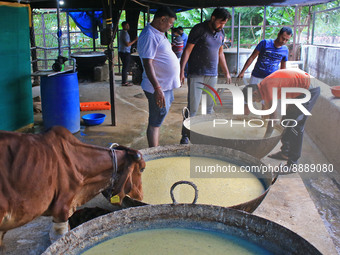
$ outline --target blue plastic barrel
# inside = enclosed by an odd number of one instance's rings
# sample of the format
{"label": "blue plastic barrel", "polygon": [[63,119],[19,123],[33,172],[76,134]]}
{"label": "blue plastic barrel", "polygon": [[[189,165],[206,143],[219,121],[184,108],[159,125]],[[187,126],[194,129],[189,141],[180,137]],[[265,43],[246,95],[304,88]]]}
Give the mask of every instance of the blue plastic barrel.
{"label": "blue plastic barrel", "polygon": [[54,76],[45,76],[41,77],[41,82],[40,86],[42,107],[42,112],[43,122],[45,130],[46,130],[56,125],[62,126],[68,129],[70,132],[75,133],[80,130],[80,109],[79,92],[77,72],[72,73],[59,74]]}

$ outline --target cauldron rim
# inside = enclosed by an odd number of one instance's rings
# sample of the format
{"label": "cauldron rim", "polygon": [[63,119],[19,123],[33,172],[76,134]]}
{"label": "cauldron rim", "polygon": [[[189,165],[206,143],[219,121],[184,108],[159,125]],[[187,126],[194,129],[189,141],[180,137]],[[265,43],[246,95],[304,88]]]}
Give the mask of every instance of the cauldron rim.
{"label": "cauldron rim", "polygon": [[[239,53],[242,54],[248,54],[253,52],[253,49],[243,48],[239,48]],[[223,49],[223,53],[225,53],[236,54],[237,52],[237,48],[229,48],[227,49]]]}
{"label": "cauldron rim", "polygon": [[93,51],[87,52],[79,52],[81,51],[73,53],[72,52],[71,57],[78,58],[97,57],[101,57],[106,56],[104,52]]}
{"label": "cauldron rim", "polygon": [[254,243],[275,253],[294,254],[298,254],[298,251],[304,250],[304,254],[311,254],[320,255],[321,253],[309,242],[299,235],[285,227],[267,219],[234,209],[210,205],[194,204],[164,204],[160,205],[149,205],[117,211],[104,215],[84,223],[69,232],[46,249],[42,255],[53,254],[79,254],[92,247],[110,239],[126,234],[142,230],[178,227],[189,229],[197,229],[211,231],[216,231],[221,233],[230,234]]}

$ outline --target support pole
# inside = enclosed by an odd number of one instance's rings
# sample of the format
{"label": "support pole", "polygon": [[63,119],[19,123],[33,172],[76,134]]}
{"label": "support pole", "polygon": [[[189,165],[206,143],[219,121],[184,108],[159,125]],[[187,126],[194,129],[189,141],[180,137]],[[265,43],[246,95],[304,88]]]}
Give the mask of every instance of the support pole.
{"label": "support pole", "polygon": [[113,39],[114,41],[113,34],[113,20],[112,16],[113,4],[113,0],[109,0],[109,9],[107,21],[107,26],[109,27],[110,33],[110,43],[109,43],[107,48],[109,63],[109,71],[110,89],[110,93],[111,113],[111,118],[112,126],[116,126],[115,103],[115,88],[114,71],[114,67],[113,60],[114,62],[113,49]]}
{"label": "support pole", "polygon": [[43,39],[44,55],[44,59],[47,61],[44,61],[44,68],[47,69],[48,69],[48,61],[45,59],[47,59],[46,46],[46,33],[45,18],[44,13],[41,14],[42,24],[42,33]]}
{"label": "support pole", "polygon": [[111,114],[112,126],[116,126],[115,101],[115,90],[114,69],[114,53],[113,42],[116,35],[116,33],[118,29],[118,23],[123,9],[125,8],[126,0],[124,0],[121,10],[117,15],[115,20],[113,20],[113,10],[114,0],[109,0],[108,5],[109,3],[108,10],[109,10],[108,17],[106,21],[108,28],[109,26],[110,34],[110,42],[108,45],[108,50],[107,48],[109,63],[109,68],[110,90],[110,96],[111,110]]}
{"label": "support pole", "polygon": [[295,17],[294,21],[293,36],[293,61],[294,61],[298,60],[296,58],[296,44],[297,30],[298,14],[298,7],[296,4],[295,9]]}
{"label": "support pole", "polygon": [[241,23],[240,25],[241,21],[241,13],[238,13],[238,32],[237,47],[237,54],[236,69],[236,75],[238,75],[239,71],[239,63],[240,47],[240,33]]}
{"label": "support pole", "polygon": [[96,22],[95,15],[95,11],[92,11],[92,35],[93,35],[92,39],[93,47],[93,51],[96,51],[96,41],[95,36],[97,27]]}
{"label": "support pole", "polygon": [[307,44],[310,44],[310,36],[311,38],[310,33],[311,19],[312,15],[311,10],[312,12],[312,8],[313,7],[309,6],[308,17],[308,25],[307,40]]}
{"label": "support pole", "polygon": [[62,32],[60,26],[60,15],[59,0],[55,0],[57,1],[57,22],[58,30],[57,34],[58,40],[58,56],[61,56],[61,42]]}
{"label": "support pole", "polygon": [[[68,47],[69,59],[71,56],[71,43],[70,34],[70,30],[69,15],[67,11],[66,15],[67,29],[67,35]],[[72,63],[72,62],[70,59],[69,62],[70,66]]]}
{"label": "support pole", "polygon": [[264,6],[264,10],[263,25],[263,30],[262,39],[264,40],[265,39],[266,29],[266,6]]}
{"label": "support pole", "polygon": [[[31,14],[32,16],[31,21],[32,19],[32,23],[30,25],[30,36],[31,52],[32,64],[32,68],[33,72],[37,72],[38,70],[37,54],[34,29],[33,15]],[[39,77],[34,75],[33,80],[34,78],[32,86],[39,85]]]}
{"label": "support pole", "polygon": [[313,17],[313,21],[312,32],[311,45],[315,44],[314,43],[314,36],[315,30],[316,16],[316,12],[313,12],[313,16],[311,17]]}
{"label": "support pole", "polygon": [[235,13],[235,9],[236,8],[232,7],[232,19],[231,24],[232,22],[231,27],[231,49],[234,45],[234,31],[235,21],[234,17]]}

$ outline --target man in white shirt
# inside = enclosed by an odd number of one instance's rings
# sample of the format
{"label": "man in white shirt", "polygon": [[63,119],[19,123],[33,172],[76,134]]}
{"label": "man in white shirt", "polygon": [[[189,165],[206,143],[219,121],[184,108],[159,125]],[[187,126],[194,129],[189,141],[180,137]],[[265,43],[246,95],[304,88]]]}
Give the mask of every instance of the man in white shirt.
{"label": "man in white shirt", "polygon": [[137,46],[137,49],[143,65],[144,71],[141,86],[149,102],[149,119],[147,131],[147,136],[149,147],[154,147],[159,145],[159,129],[167,114],[174,98],[172,89],[180,87],[180,68],[178,59],[173,51],[170,43],[165,35],[165,34],[173,25],[177,15],[168,7],[162,7],[155,13],[153,21],[144,28],[140,35]]}

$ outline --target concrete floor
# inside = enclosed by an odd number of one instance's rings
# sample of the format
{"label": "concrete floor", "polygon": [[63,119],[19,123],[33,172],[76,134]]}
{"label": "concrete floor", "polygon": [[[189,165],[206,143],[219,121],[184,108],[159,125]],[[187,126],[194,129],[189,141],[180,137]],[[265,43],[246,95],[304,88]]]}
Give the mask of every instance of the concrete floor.
{"label": "concrete floor", "polygon": [[[268,195],[256,210],[254,214],[276,222],[290,229],[303,237],[317,248],[324,254],[337,254],[340,250],[339,216],[340,210],[339,202],[340,198],[339,180],[338,175],[334,176],[325,175],[301,177],[297,174],[285,176],[280,176],[277,181],[272,187]],[[147,101],[140,86],[120,87],[120,77],[117,77],[116,94],[116,112],[117,126],[111,126],[110,111],[98,111],[106,114],[107,118],[102,125],[89,127],[81,125],[81,130],[74,135],[83,142],[107,147],[113,142],[139,149],[147,148],[147,141],[145,135],[148,113]],[[50,217],[41,217],[26,225],[10,231],[5,236],[4,247],[0,249],[0,254],[40,254],[49,246],[48,233],[51,223]],[[185,86],[175,91],[175,100],[169,113],[161,129],[160,145],[179,144],[182,120],[182,110],[186,103],[186,94],[187,90]],[[105,82],[79,84],[81,102],[96,101],[109,101],[109,84]],[[324,156],[306,135],[304,143],[301,163],[328,163]],[[95,199],[89,202],[86,206],[93,206],[110,207],[109,203],[99,194]],[[35,132],[41,132],[42,120],[41,114],[35,114]],[[281,162],[264,157],[263,162],[277,165]],[[83,115],[91,112],[80,112]],[[279,144],[274,150],[279,150]]]}

